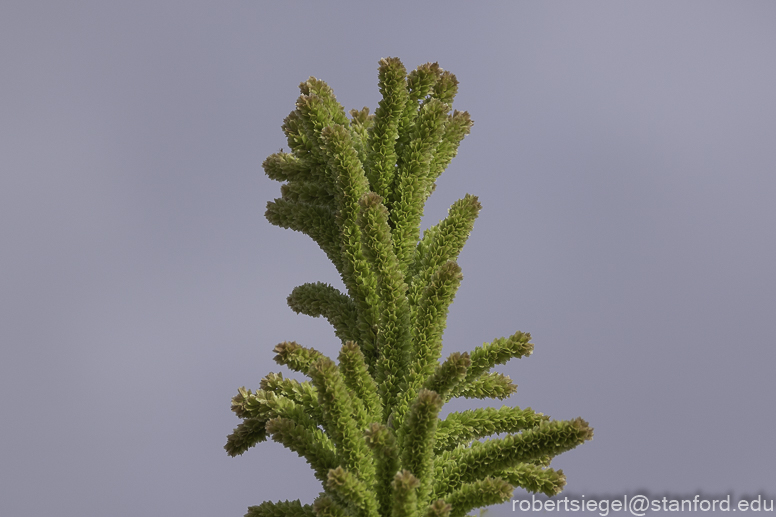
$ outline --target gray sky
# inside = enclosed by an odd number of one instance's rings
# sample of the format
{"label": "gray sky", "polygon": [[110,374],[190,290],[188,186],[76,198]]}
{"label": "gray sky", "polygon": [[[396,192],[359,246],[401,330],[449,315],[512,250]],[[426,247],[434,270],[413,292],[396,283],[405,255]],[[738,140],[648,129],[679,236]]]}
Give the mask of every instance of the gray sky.
{"label": "gray sky", "polygon": [[314,499],[320,488],[304,461],[275,443],[265,443],[234,460],[221,448],[237,421],[228,406],[239,385],[255,388],[265,373],[282,370],[272,362],[274,344],[291,339],[336,356],[337,341],[327,322],[294,314],[284,303],[293,286],[312,281],[340,282],[332,265],[306,236],[271,226],[263,217],[266,202],[279,195],[279,185],[263,176],[261,161],[286,144],[280,126],[298,95],[297,84],[311,75],[328,81],[346,109],[378,105],[377,64],[380,57],[399,56],[408,68],[436,60],[461,81],[455,108],[469,111],[476,124],[427,205],[425,226],[444,218],[448,205],[468,192],[479,196],[484,208],[460,260],[465,278],[450,312],[445,351],[465,350],[520,329],[533,333],[535,355],[502,367],[520,386],[509,404],[530,407],[561,420],[582,416],[595,428],[595,440],[554,460],[568,475],[567,492],[589,496],[647,491],[653,494],[776,494],[775,406],[776,232],[776,4],[769,2],[389,2],[4,1],[0,10],[0,428],[0,516],[238,516],[265,499]]}

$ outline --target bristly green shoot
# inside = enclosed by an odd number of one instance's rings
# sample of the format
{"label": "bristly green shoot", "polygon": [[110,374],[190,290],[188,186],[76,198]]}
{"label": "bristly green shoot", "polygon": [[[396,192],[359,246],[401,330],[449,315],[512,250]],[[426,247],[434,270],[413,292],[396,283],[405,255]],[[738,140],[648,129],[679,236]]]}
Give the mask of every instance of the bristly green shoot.
{"label": "bristly green shoot", "polygon": [[312,77],[300,85],[301,95],[282,127],[292,152],[269,155],[262,166],[270,178],[283,182],[280,198],[268,203],[266,217],[272,224],[306,233],[321,247],[341,275],[346,293],[324,283],[308,283],[294,289],[287,302],[295,312],[328,319],[343,345],[336,362],[314,349],[288,341],[275,346],[276,362],[310,378],[302,383],[270,372],[255,392],[241,387],[231,406],[242,422],[228,438],[225,448],[232,457],[271,437],[307,460],[324,489],[311,504],[285,501],[249,507],[248,517],[462,517],[470,511],[508,500],[516,487],[553,496],[565,486],[564,472],[548,467],[552,458],[592,438],[593,432],[585,420],[554,421],[530,408],[502,407],[453,412],[440,420],[440,410],[451,398],[505,399],[517,388],[509,377],[491,370],[496,366],[533,353],[530,335],[522,332],[475,347],[470,353],[454,353],[442,362],[442,339],[448,310],[463,277],[456,261],[482,207],[476,197],[468,194],[452,205],[445,220],[420,233],[423,206],[473,124],[468,113],[451,110],[458,83],[454,75],[429,62],[408,73],[398,58],[385,58],[379,63],[378,84],[382,98],[374,115],[366,108],[345,112],[326,83]]}

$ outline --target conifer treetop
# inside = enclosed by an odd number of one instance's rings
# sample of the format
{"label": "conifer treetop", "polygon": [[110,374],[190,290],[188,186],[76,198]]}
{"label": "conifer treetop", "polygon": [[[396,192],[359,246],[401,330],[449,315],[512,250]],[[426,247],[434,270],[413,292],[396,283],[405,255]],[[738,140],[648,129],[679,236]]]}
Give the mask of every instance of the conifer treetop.
{"label": "conifer treetop", "polygon": [[224,446],[229,455],[237,456],[270,437],[306,459],[324,489],[311,504],[290,501],[250,506],[247,517],[461,517],[473,509],[506,501],[517,487],[550,495],[559,493],[567,481],[562,471],[548,467],[552,458],[592,438],[592,429],[585,420],[555,421],[529,408],[505,407],[453,412],[440,420],[441,407],[453,397],[505,399],[516,390],[512,380],[492,368],[533,352],[529,334],[521,332],[486,343],[467,353],[453,353],[442,361],[442,339],[448,311],[463,277],[457,259],[482,208],[476,196],[467,195],[452,205],[445,219],[421,233],[420,226],[424,205],[473,123],[468,113],[451,109],[459,85],[455,75],[430,62],[408,73],[398,58],[384,58],[379,61],[378,85],[382,98],[373,115],[367,107],[346,113],[326,83],[313,77],[302,83],[296,107],[281,125],[291,151],[272,154],[262,163],[267,176],[282,183],[280,197],[268,203],[266,217],[271,224],[305,233],[317,243],[339,272],[346,292],[324,283],[308,283],[295,288],[286,300],[294,312],[327,319],[343,344],[337,361],[292,341],[275,346],[275,362],[310,378],[307,382],[287,379],[277,372],[266,375],[256,392],[240,387],[231,407],[241,421]]}

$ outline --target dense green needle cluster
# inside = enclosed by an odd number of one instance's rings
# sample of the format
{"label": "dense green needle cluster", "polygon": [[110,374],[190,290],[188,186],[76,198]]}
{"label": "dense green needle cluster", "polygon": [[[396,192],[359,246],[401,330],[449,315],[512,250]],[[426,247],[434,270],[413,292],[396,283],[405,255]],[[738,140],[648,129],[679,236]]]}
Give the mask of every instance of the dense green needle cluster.
{"label": "dense green needle cluster", "polygon": [[374,115],[367,108],[346,112],[325,83],[313,77],[302,83],[296,108],[282,124],[291,150],[270,155],[263,164],[268,177],[282,182],[281,197],[269,203],[266,214],[270,223],[305,233],[315,240],[339,271],[347,293],[320,282],[295,287],[287,302],[295,312],[328,319],[343,344],[336,362],[316,350],[288,341],[275,346],[276,362],[310,378],[304,382],[269,373],[255,392],[241,387],[231,407],[243,421],[229,437],[225,448],[232,457],[270,437],[306,459],[325,489],[310,506],[295,502],[266,503],[249,508],[248,517],[462,517],[473,509],[506,501],[518,487],[555,496],[565,485],[563,472],[548,467],[551,458],[592,438],[592,430],[584,420],[554,421],[528,408],[505,407],[454,412],[440,420],[442,404],[454,397],[505,399],[516,389],[509,377],[490,370],[511,359],[531,355],[530,334],[519,332],[441,360],[442,340],[448,310],[463,276],[456,261],[481,207],[476,197],[467,195],[452,205],[445,220],[420,233],[423,206],[472,125],[468,112],[450,111],[457,88],[457,78],[434,63],[422,65],[408,74],[398,58],[380,60],[379,85],[382,98]]}

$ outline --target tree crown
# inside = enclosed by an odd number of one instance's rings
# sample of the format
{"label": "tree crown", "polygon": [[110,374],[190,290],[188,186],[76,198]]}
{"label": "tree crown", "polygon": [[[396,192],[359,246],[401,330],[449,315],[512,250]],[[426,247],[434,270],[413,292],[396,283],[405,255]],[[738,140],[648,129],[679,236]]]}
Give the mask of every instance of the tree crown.
{"label": "tree crown", "polygon": [[472,509],[508,500],[516,486],[554,496],[565,486],[564,472],[548,467],[552,458],[592,438],[592,430],[584,420],[554,421],[530,408],[510,407],[475,409],[438,417],[444,403],[455,397],[505,399],[516,389],[509,377],[491,370],[496,366],[533,353],[529,334],[521,332],[486,343],[467,353],[452,353],[442,362],[442,338],[448,310],[463,276],[456,260],[482,207],[476,196],[466,195],[451,206],[446,219],[420,233],[423,206],[473,124],[468,113],[451,109],[459,81],[436,63],[425,64],[408,73],[398,58],[381,59],[377,79],[382,98],[374,114],[367,108],[345,112],[326,83],[312,77],[300,84],[300,98],[282,126],[291,151],[272,154],[262,163],[268,177],[282,182],[281,197],[268,203],[266,217],[272,224],[307,234],[320,246],[339,272],[347,292],[323,283],[307,283],[292,290],[287,302],[295,312],[328,319],[343,344],[336,362],[314,349],[288,341],[275,346],[275,362],[310,378],[302,383],[273,372],[264,378],[256,392],[241,387],[231,406],[242,422],[229,437],[225,448],[232,457],[271,437],[307,460],[324,489],[312,505],[286,501],[249,507],[248,517],[461,517]]}

